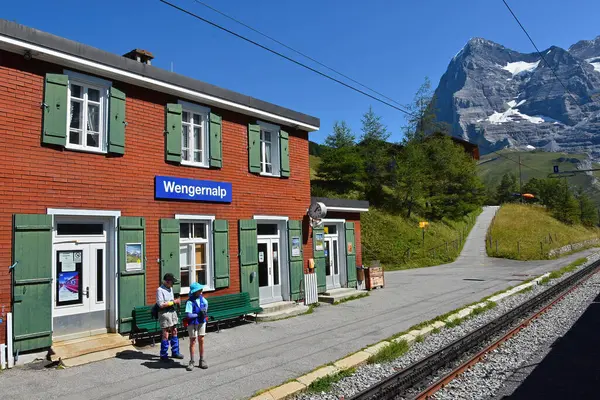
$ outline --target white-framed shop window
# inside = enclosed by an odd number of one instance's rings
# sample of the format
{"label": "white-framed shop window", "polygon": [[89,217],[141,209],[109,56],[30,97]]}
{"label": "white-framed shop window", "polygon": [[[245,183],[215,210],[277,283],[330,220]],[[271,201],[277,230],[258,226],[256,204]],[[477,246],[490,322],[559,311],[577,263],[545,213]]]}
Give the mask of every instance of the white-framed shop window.
{"label": "white-framed shop window", "polygon": [[263,175],[276,176],[280,176],[280,126],[275,125],[260,121],[257,122],[260,127],[260,151],[261,173]]}
{"label": "white-framed shop window", "polygon": [[87,75],[70,71],[64,71],[69,78],[68,91],[68,102],[69,106],[68,113],[67,137],[66,148],[94,152],[105,153],[107,149],[108,113],[110,81]]}
{"label": "white-framed shop window", "polygon": [[183,101],[178,101],[182,106],[182,164],[209,168],[209,128],[208,128],[210,109],[191,103]]}
{"label": "white-framed shop window", "polygon": [[181,291],[184,295],[189,292],[189,287],[192,282],[198,282],[205,286],[205,290],[214,290],[214,270],[211,251],[212,245],[212,221],[208,219],[206,220],[180,220],[180,262],[181,284]]}

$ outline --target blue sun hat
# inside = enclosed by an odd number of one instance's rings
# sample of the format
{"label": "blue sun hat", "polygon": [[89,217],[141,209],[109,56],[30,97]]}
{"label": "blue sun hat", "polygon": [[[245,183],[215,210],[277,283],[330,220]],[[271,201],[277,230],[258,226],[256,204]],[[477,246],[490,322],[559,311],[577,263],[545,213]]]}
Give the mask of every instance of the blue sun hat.
{"label": "blue sun hat", "polygon": [[190,294],[193,294],[204,289],[204,285],[201,284],[197,282],[193,282],[190,286]]}

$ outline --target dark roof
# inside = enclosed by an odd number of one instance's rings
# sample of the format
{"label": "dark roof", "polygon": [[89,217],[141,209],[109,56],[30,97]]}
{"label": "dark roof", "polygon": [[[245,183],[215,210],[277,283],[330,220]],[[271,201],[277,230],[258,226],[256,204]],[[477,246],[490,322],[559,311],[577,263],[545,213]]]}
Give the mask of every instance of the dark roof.
{"label": "dark roof", "polygon": [[316,127],[320,127],[320,120],[314,117],[219,87],[153,66],[141,63],[119,55],[101,50],[96,48],[28,27],[6,20],[0,19],[0,35],[9,37],[78,57],[168,83],[186,88],[232,102],[307,124]]}
{"label": "dark roof", "polygon": [[369,201],[359,200],[355,200],[334,198],[316,197],[311,197],[311,202],[320,202],[324,203],[328,207],[336,207],[351,208],[368,209],[369,205]]}

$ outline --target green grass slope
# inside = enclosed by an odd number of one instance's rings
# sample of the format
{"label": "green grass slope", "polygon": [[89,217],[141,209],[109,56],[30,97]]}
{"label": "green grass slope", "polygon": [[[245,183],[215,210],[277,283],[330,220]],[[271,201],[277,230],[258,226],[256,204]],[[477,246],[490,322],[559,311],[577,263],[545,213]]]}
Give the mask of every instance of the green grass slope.
{"label": "green grass slope", "polygon": [[544,207],[535,205],[506,204],[500,208],[488,231],[487,242],[487,254],[494,257],[522,260],[531,260],[548,259],[547,255],[550,250],[570,244],[577,243],[600,237],[600,230],[596,228],[589,229],[579,225],[567,225],[553,218]]}
{"label": "green grass slope", "polygon": [[[518,157],[521,156],[522,169],[522,179],[524,185],[530,178],[547,178],[553,171],[553,166],[558,165],[560,171],[576,170],[578,163],[588,159],[587,155],[579,154],[554,153],[538,151],[526,152],[503,151],[498,152],[506,157],[493,153],[483,156],[480,161],[478,167],[479,174],[483,182],[487,188],[494,190],[500,182],[504,174],[509,173],[514,174],[518,179],[519,173]],[[598,204],[600,204],[600,190],[592,184],[593,177],[580,173],[567,178],[570,185],[582,187],[591,198]],[[598,169],[598,164],[594,164],[593,167]],[[508,157],[514,161],[505,158]]]}
{"label": "green grass slope", "polygon": [[480,211],[471,214],[458,221],[443,220],[438,222],[431,222],[425,232],[425,241],[423,242],[422,230],[419,226],[420,217],[414,215],[410,218],[394,215],[372,208],[368,212],[361,215],[361,238],[363,253],[363,261],[365,265],[374,260],[378,260],[385,266],[386,270],[395,270],[431,266],[451,262],[456,259],[462,249],[462,246]]}

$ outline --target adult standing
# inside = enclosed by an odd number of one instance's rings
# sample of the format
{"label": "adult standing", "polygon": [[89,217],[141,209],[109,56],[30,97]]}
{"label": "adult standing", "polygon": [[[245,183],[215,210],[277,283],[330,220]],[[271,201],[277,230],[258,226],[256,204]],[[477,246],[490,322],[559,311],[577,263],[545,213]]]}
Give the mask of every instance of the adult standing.
{"label": "adult standing", "polygon": [[190,361],[187,368],[188,371],[193,371],[194,363],[195,344],[197,338],[199,345],[199,363],[198,367],[204,369],[209,368],[204,360],[204,338],[206,330],[206,323],[208,319],[208,302],[203,296],[203,290],[204,286],[197,282],[193,282],[190,287],[189,298],[186,304],[185,312],[188,319],[188,331],[190,342]]}
{"label": "adult standing", "polygon": [[185,358],[179,353],[179,345],[177,328],[178,318],[175,306],[180,304],[180,298],[175,299],[172,287],[174,283],[178,282],[171,273],[166,273],[163,278],[163,284],[157,289],[156,302],[159,307],[159,321],[162,331],[162,336],[160,354],[161,360],[168,361],[169,337],[170,335],[171,354],[172,358],[181,359]]}

